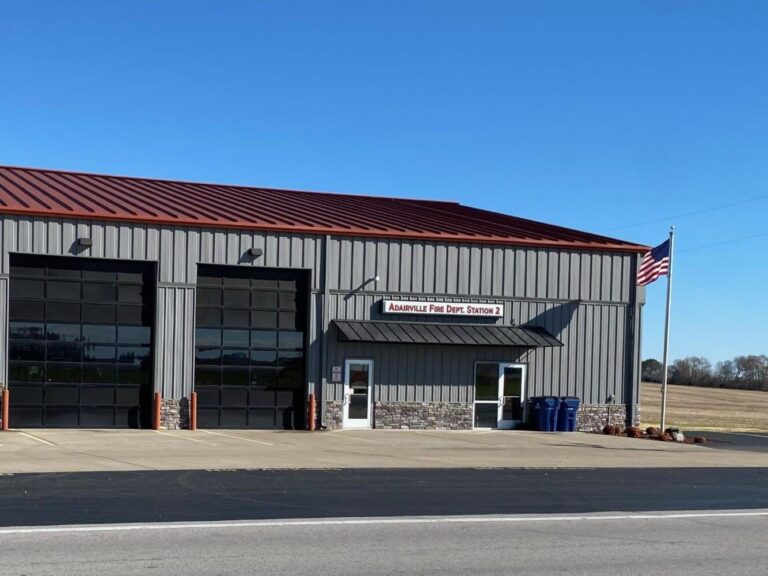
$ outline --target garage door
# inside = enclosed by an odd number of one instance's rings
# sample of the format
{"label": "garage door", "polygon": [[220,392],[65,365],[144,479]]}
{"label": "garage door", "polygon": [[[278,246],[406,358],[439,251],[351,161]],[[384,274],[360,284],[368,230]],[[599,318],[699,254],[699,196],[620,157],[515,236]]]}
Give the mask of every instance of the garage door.
{"label": "garage door", "polygon": [[154,268],[153,264],[76,258],[11,255],[10,276],[9,353],[10,424],[14,427],[148,427],[151,416],[152,376],[152,324],[154,304]]}
{"label": "garage door", "polygon": [[198,426],[213,428],[228,428],[303,429],[305,420],[305,358],[307,315],[306,273],[302,271],[205,266],[200,266],[198,271],[195,388],[198,395]]}

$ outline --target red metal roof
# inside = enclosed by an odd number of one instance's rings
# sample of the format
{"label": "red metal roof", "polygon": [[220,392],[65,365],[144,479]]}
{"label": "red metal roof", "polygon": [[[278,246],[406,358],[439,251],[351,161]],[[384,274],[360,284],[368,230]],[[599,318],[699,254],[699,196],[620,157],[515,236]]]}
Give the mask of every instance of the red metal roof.
{"label": "red metal roof", "polygon": [[312,192],[92,174],[64,171],[0,166],[0,213],[50,217],[81,218],[189,226],[208,226],[269,231],[502,244],[615,251],[646,252],[648,247],[614,239],[465,206],[459,203]]}

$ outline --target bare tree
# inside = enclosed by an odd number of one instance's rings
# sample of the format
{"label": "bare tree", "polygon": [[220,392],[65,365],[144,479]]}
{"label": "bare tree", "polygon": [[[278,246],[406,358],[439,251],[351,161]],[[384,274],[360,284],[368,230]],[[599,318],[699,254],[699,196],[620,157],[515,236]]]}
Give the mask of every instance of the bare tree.
{"label": "bare tree", "polygon": [[748,389],[768,389],[768,357],[764,355],[750,355],[748,356],[739,356],[734,359],[734,364],[736,369],[737,379],[740,387]]}
{"label": "bare tree", "polygon": [[641,364],[641,375],[642,381],[651,382],[661,382],[663,374],[663,367],[662,363],[655,359],[646,359]]}
{"label": "bare tree", "polygon": [[730,360],[718,362],[715,367],[715,372],[713,376],[714,383],[717,387],[726,388],[736,387],[737,383],[737,370],[734,362]]}
{"label": "bare tree", "polygon": [[[674,384],[728,388],[736,388],[768,391],[768,355],[747,355],[736,357],[732,360],[720,361],[713,367],[707,358],[695,356],[691,356],[675,360],[669,370],[669,382]],[[662,378],[663,366],[656,359],[649,359],[642,362],[642,380],[650,382],[660,382]]]}
{"label": "bare tree", "polygon": [[702,386],[710,386],[712,383],[712,370],[710,362],[703,357],[692,356],[676,360],[671,367],[670,380],[672,383],[685,385]]}

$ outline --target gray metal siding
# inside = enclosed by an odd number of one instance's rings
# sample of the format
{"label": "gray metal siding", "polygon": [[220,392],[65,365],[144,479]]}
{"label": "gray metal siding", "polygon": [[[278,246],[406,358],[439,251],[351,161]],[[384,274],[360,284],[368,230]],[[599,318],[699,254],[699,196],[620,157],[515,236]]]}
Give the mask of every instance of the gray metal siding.
{"label": "gray metal siding", "polygon": [[[189,393],[193,381],[194,287],[198,263],[312,269],[307,379],[320,388],[330,376],[330,367],[350,355],[368,355],[376,360],[379,398],[470,398],[472,393],[472,367],[477,359],[518,360],[529,363],[529,394],[576,394],[589,403],[603,402],[611,392],[621,401],[633,402],[639,363],[639,302],[644,301],[644,290],[635,290],[634,277],[638,256],[633,254],[601,253],[407,240],[334,237],[56,219],[5,216],[0,219],[0,287],[2,331],[7,327],[7,278],[10,252],[73,256],[72,245],[78,237],[91,237],[94,246],[79,256],[157,261],[158,287],[155,355],[156,389],[167,396],[181,396]],[[347,345],[337,342],[327,329],[332,319],[381,319],[378,301],[384,297],[505,302],[505,317],[498,322],[531,323],[545,328],[566,344],[561,348],[530,351],[468,348],[399,347],[373,350],[382,345]],[[262,248],[264,255],[252,262],[242,256],[251,247]],[[460,322],[468,319],[408,316],[409,320]],[[325,385],[324,398],[341,398],[340,386]],[[0,357],[0,376],[7,376],[7,349]],[[469,319],[478,322],[497,322],[493,319]]]}
{"label": "gray metal siding", "polygon": [[193,388],[195,317],[195,286],[159,285],[157,291],[156,310],[154,372],[155,376],[155,390],[161,392],[164,398],[175,398],[188,397]]}
{"label": "gray metal siding", "polygon": [[[21,253],[96,258],[141,260],[157,262],[158,278],[154,353],[155,390],[170,398],[186,397],[192,389],[194,362],[194,301],[197,263],[289,267],[319,270],[321,251],[317,246],[323,237],[252,233],[245,231],[229,231],[94,221],[70,221],[59,219],[36,219],[18,216],[5,216],[0,219],[0,297],[4,303],[0,308],[0,320],[3,332],[7,330],[7,280],[10,253]],[[93,242],[92,248],[78,254],[72,246],[79,237],[89,237]],[[249,247],[260,247],[266,252],[254,261],[243,259],[242,255]],[[7,376],[7,347],[4,346],[0,358],[0,375],[5,383]],[[315,356],[308,362],[314,374],[320,373]],[[310,349],[317,332],[317,325],[310,326]],[[321,283],[313,273],[312,290],[316,290]],[[8,342],[4,334],[1,342]]]}
{"label": "gray metal siding", "polygon": [[[242,231],[225,231],[208,229],[168,228],[139,224],[92,221],[68,221],[53,219],[34,220],[27,217],[6,216],[0,219],[2,250],[0,274],[8,274],[9,252],[71,256],[75,256],[72,247],[78,237],[92,238],[93,246],[78,256],[101,258],[158,261],[158,282],[195,284],[197,263],[286,267],[309,269],[319,269],[319,252],[317,245],[321,237],[284,234],[265,234]],[[250,247],[259,247],[265,251],[263,256],[253,261],[243,259],[243,253]],[[311,289],[318,289],[320,283],[316,278]]]}
{"label": "gray metal siding", "polygon": [[[375,360],[376,399],[465,401],[473,396],[474,361],[485,359],[528,363],[528,395],[576,395],[587,403],[605,403],[612,393],[618,402],[636,403],[636,371],[625,364],[638,358],[634,322],[627,319],[636,308],[634,289],[635,254],[572,252],[560,250],[452,244],[399,240],[365,240],[333,238],[328,245],[328,260],[331,268],[327,325],[333,319],[384,319],[378,303],[383,298],[418,298],[425,300],[505,302],[504,319],[469,319],[475,322],[531,324],[545,328],[565,344],[559,349],[514,350],[454,347],[442,349],[426,346],[388,346],[337,342],[333,334],[329,337],[325,398],[339,400],[342,396],[342,385],[330,383],[331,366],[343,366],[344,357],[367,357]],[[410,321],[435,321],[435,317],[407,316]],[[442,322],[466,322],[467,318],[441,318]]]}
{"label": "gray metal siding", "polygon": [[[629,272],[635,254],[581,253],[553,249],[477,246],[403,240],[376,240],[348,238],[332,238],[329,244],[328,263],[332,271],[329,289],[347,292],[359,290],[406,294],[463,295],[536,299],[629,303],[631,278]],[[378,274],[380,281],[372,281]]]}
{"label": "gray metal siding", "polygon": [[[569,302],[537,302],[500,299],[491,301],[505,303],[504,322],[542,327],[559,339],[564,347],[513,350],[501,348],[477,347],[400,346],[338,342],[332,328],[329,340],[329,364],[342,367],[344,357],[374,358],[376,370],[392,390],[388,392],[379,390],[380,399],[408,398],[412,387],[419,386],[434,390],[442,385],[448,387],[443,393],[425,392],[435,398],[472,398],[473,371],[466,368],[478,360],[520,361],[529,364],[528,387],[529,395],[576,395],[588,403],[606,403],[608,394],[614,394],[618,402],[625,402],[625,371],[623,365],[626,352],[626,305]],[[379,320],[392,317],[382,313],[379,304],[380,299],[393,294],[365,294],[348,295],[332,294],[329,300],[332,318]],[[342,384],[328,384],[325,399],[339,400],[342,396]],[[435,317],[408,316],[409,321],[435,321]],[[460,357],[463,362],[446,373],[443,368],[457,362]],[[447,318],[446,322],[467,322],[461,318]],[[330,383],[331,369],[329,365],[325,377]],[[369,356],[360,356],[364,351]]]}

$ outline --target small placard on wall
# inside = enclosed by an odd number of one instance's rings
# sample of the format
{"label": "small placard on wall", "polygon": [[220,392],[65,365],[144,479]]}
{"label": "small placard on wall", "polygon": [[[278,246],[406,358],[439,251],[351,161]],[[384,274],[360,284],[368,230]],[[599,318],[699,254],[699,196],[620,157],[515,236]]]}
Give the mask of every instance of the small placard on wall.
{"label": "small placard on wall", "polygon": [[332,369],[332,382],[336,382],[337,383],[342,381],[342,367],[338,366],[333,366]]}

